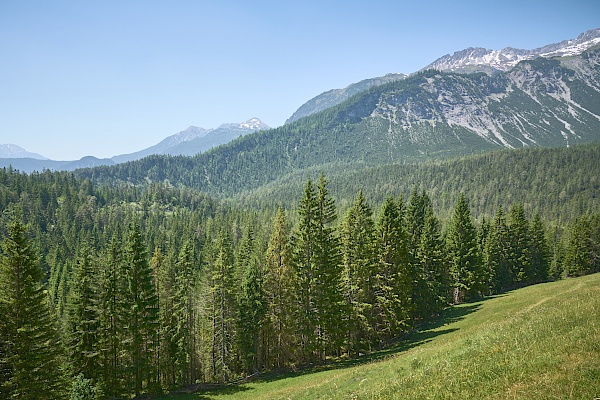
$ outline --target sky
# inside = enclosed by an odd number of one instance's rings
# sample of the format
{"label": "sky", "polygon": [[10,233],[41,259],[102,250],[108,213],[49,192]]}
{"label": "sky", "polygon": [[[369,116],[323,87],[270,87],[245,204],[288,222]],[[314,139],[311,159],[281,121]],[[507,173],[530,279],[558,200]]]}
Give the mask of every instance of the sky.
{"label": "sky", "polygon": [[281,125],[305,102],[327,90],[345,87],[352,83],[390,73],[414,73],[443,55],[470,47],[531,49],[573,38],[587,30],[600,27],[600,0],[409,1],[393,0],[212,1],[208,0],[95,0],[0,0],[0,144],[12,143],[55,160],[75,160],[88,155],[104,158],[134,152],[151,146],[191,126],[215,128],[223,123],[242,122],[256,116],[273,128]]}

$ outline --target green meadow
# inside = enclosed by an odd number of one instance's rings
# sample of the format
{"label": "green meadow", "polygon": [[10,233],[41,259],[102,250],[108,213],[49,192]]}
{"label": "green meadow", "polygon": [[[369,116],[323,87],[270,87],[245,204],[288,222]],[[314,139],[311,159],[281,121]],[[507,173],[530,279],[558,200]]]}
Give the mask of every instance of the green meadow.
{"label": "green meadow", "polygon": [[465,304],[446,310],[438,322],[425,327],[396,343],[385,351],[372,354],[351,362],[339,361],[316,370],[264,377],[260,380],[223,388],[201,388],[198,393],[165,397],[183,400],[200,399],[445,399],[593,399],[600,398],[600,273],[587,276],[531,286],[475,303]]}

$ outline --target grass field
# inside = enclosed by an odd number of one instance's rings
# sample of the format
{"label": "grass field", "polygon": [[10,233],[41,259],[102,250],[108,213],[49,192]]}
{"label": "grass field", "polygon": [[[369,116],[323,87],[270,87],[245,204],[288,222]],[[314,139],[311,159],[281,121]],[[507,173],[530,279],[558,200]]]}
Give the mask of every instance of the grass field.
{"label": "grass field", "polygon": [[580,278],[532,286],[480,302],[463,305],[447,310],[439,323],[425,328],[388,350],[351,363],[337,363],[322,371],[275,377],[217,391],[169,397],[181,400],[218,399],[435,399],[600,399],[600,273]]}

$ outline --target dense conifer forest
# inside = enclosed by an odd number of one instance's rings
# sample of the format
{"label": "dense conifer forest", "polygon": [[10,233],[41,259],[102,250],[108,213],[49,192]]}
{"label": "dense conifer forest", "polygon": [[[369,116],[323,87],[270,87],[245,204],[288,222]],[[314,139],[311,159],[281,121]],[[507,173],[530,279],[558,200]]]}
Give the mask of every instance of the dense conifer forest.
{"label": "dense conifer forest", "polygon": [[10,169],[0,169],[0,316],[0,398],[119,398],[167,392],[198,383],[231,383],[267,372],[293,370],[356,357],[384,348],[438,315],[444,308],[536,283],[600,272],[599,145],[595,144],[572,148],[509,151],[413,166],[387,166],[341,171],[341,167],[323,168],[327,173],[288,176],[286,196],[267,186],[226,199],[215,199],[192,188],[161,180],[131,183],[125,180],[96,182],[78,174],[48,171],[26,175]]}

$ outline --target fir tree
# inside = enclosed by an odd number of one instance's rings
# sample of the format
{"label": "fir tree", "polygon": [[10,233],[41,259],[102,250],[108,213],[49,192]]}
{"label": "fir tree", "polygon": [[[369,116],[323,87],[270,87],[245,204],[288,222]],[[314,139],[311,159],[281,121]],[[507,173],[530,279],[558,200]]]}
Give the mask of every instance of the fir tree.
{"label": "fir tree", "polygon": [[156,390],[154,386],[157,382],[156,349],[156,334],[158,330],[158,299],[156,294],[152,270],[148,261],[143,237],[138,223],[132,223],[129,229],[125,254],[126,275],[127,287],[125,300],[129,305],[127,312],[126,327],[129,335],[127,339],[131,376],[131,383],[136,395],[141,394],[144,389],[152,391]]}
{"label": "fir tree", "polygon": [[99,323],[98,344],[102,366],[102,378],[105,394],[109,396],[117,396],[122,394],[124,390],[124,384],[123,380],[125,373],[123,359],[126,319],[126,304],[125,295],[126,289],[125,274],[122,251],[119,240],[115,234],[112,238],[104,256],[104,262],[101,267],[98,312]]}
{"label": "fir tree", "polygon": [[445,246],[441,234],[440,222],[435,216],[431,207],[425,208],[425,218],[417,253],[420,264],[419,273],[420,271],[420,282],[424,282],[425,286],[422,292],[426,295],[421,297],[421,301],[414,305],[420,309],[418,315],[424,319],[430,318],[438,313],[449,304],[450,298],[450,278],[445,251]]}
{"label": "fir tree", "polygon": [[343,266],[343,293],[345,302],[346,338],[347,351],[349,355],[353,353],[357,355],[370,349],[372,341],[373,329],[372,308],[374,301],[373,283],[374,283],[376,259],[375,254],[375,228],[371,210],[367,204],[362,192],[360,190],[353,205],[348,211],[342,225],[341,235]]}
{"label": "fir tree", "polygon": [[2,396],[6,398],[35,400],[46,398],[59,399],[65,397],[65,380],[62,374],[60,345],[54,321],[51,314],[48,296],[42,282],[43,275],[39,265],[38,256],[33,249],[31,240],[27,234],[27,229],[18,217],[13,215],[7,226],[7,234],[2,243],[2,253],[0,257],[0,328],[1,343],[0,364],[2,375],[0,379]]}
{"label": "fir tree", "polygon": [[256,255],[254,234],[252,227],[249,226],[243,247],[247,247],[247,252],[242,265],[242,269],[241,290],[239,304],[238,334],[240,351],[242,355],[244,367],[246,373],[256,373],[261,369],[263,364],[262,339],[262,333],[265,320],[266,306],[266,302],[263,287],[263,278],[259,260]]}
{"label": "fir tree", "polygon": [[183,245],[180,251],[178,259],[174,284],[174,296],[172,302],[173,318],[175,322],[175,329],[173,337],[175,346],[174,359],[174,364],[176,375],[176,383],[185,384],[189,384],[194,382],[196,361],[194,339],[195,335],[196,317],[195,311],[196,307],[195,300],[197,275],[194,265],[194,250],[191,241],[187,240]]}
{"label": "fir tree", "polygon": [[531,268],[531,283],[539,283],[548,281],[550,272],[550,252],[546,237],[545,228],[540,216],[537,212],[531,222],[530,231],[530,246]]}
{"label": "fir tree", "polygon": [[79,254],[76,266],[73,272],[67,304],[67,348],[73,375],[83,374],[84,378],[91,379],[96,384],[100,375],[100,363],[98,344],[99,322],[98,307],[96,265],[89,245],[85,242],[79,247]]}
{"label": "fir tree", "polygon": [[279,207],[274,220],[272,232],[269,240],[266,257],[265,278],[264,291],[268,303],[266,318],[269,324],[267,331],[268,367],[281,368],[290,364],[292,360],[295,340],[294,335],[296,328],[295,320],[293,317],[296,313],[293,297],[294,291],[294,276],[290,264],[289,233],[284,211]]}
{"label": "fir tree", "polygon": [[509,252],[509,264],[514,285],[518,287],[531,284],[533,281],[530,250],[529,221],[526,218],[522,204],[513,204],[509,210],[508,218]]}
{"label": "fir tree", "polygon": [[377,238],[377,255],[378,259],[374,281],[374,304],[372,316],[374,323],[377,341],[380,346],[396,335],[407,330],[411,326],[413,281],[409,265],[406,236],[403,226],[403,209],[392,198],[388,197],[383,204],[377,224],[376,234]]}
{"label": "fir tree", "polygon": [[492,293],[500,293],[509,289],[512,285],[512,281],[509,264],[508,230],[503,210],[500,206],[497,211],[496,216],[489,228],[488,235],[484,249],[484,258],[489,278],[489,285]]}
{"label": "fir tree", "polygon": [[484,291],[483,274],[480,259],[478,252],[477,233],[473,224],[468,203],[464,195],[461,195],[456,205],[450,224],[447,237],[447,250],[449,255],[450,267],[453,289],[453,300],[455,304],[478,297]]}

